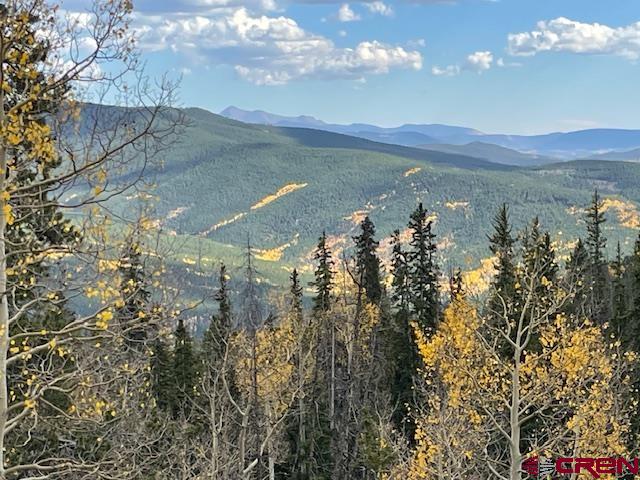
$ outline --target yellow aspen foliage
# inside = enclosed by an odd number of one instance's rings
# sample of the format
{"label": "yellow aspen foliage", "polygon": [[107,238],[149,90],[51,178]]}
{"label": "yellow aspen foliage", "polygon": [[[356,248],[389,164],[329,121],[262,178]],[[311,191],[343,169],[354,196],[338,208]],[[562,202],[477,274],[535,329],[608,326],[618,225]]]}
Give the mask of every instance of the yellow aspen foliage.
{"label": "yellow aspen foliage", "polygon": [[96,327],[102,329],[107,329],[109,325],[109,323],[113,318],[113,312],[109,310],[107,310],[100,312],[96,317]]}
{"label": "yellow aspen foliage", "polygon": [[423,363],[422,376],[430,391],[425,409],[428,413],[417,420],[415,435],[416,446],[408,477],[413,480],[424,480],[432,478],[455,478],[455,472],[466,472],[462,465],[478,452],[484,438],[482,414],[473,405],[472,399],[476,397],[494,381],[490,372],[485,370],[486,359],[481,354],[476,333],[481,324],[476,310],[459,297],[444,311],[444,319],[433,336],[428,339],[417,325],[413,324],[418,350]]}
{"label": "yellow aspen foliage", "polygon": [[[418,418],[415,436],[416,444],[409,470],[409,479],[450,478],[468,478],[474,470],[487,472],[486,446],[497,441],[507,446],[512,433],[520,430],[527,419],[539,418],[528,449],[523,455],[547,451],[576,456],[619,456],[627,453],[630,411],[623,400],[624,391],[629,387],[629,378],[626,372],[634,356],[621,352],[619,343],[608,344],[608,333],[605,328],[561,314],[541,319],[528,325],[535,329],[538,345],[525,348],[513,358],[505,357],[496,346],[497,330],[487,326],[474,308],[461,298],[457,298],[445,310],[443,320],[431,338],[426,338],[419,328],[415,329],[417,345],[423,364],[421,375],[426,387],[425,413]],[[509,458],[508,448],[503,455]]]}
{"label": "yellow aspen foliage", "polygon": [[295,340],[290,322],[284,320],[280,325],[273,327],[264,327],[255,332],[256,347],[254,360],[251,345],[252,340],[245,332],[235,340],[242,342],[241,355],[237,364],[237,376],[239,384],[246,395],[250,395],[253,387],[252,371],[256,369],[257,390],[258,400],[274,418],[284,412],[289,405],[294,387],[291,383],[291,378],[294,370],[291,355],[295,346]]}

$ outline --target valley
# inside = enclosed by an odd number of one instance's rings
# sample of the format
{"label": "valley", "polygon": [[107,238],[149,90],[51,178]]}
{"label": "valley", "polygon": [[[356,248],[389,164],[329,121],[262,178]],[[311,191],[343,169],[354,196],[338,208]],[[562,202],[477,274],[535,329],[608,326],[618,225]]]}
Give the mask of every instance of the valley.
{"label": "valley", "polygon": [[[163,156],[163,166],[152,170],[154,215],[162,221],[166,239],[175,251],[171,258],[176,264],[192,269],[199,255],[206,271],[221,261],[237,271],[242,267],[247,241],[251,244],[266,285],[283,285],[294,265],[309,275],[311,254],[319,235],[326,230],[335,254],[350,253],[351,239],[365,215],[371,216],[383,246],[394,229],[405,230],[409,214],[420,201],[431,213],[439,244],[439,256],[444,272],[458,267],[472,272],[489,256],[485,241],[496,206],[508,203],[516,230],[538,215],[543,227],[550,230],[561,254],[585,231],[581,210],[587,205],[594,189],[599,189],[608,206],[606,232],[611,249],[618,239],[627,250],[637,227],[637,206],[640,201],[640,164],[600,160],[578,160],[519,167],[456,153],[380,143],[356,137],[315,129],[246,124],[199,109],[185,109],[189,124],[181,141]],[[115,208],[129,209],[128,202],[115,203]]]}

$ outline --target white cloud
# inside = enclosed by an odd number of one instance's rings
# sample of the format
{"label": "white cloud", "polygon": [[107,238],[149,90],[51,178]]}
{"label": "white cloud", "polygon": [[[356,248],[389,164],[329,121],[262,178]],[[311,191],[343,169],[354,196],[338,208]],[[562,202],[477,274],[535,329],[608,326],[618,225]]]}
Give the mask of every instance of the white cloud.
{"label": "white cloud", "polygon": [[304,30],[292,19],[284,16],[274,17],[263,15],[253,15],[243,7],[234,11],[210,16],[137,16],[136,21],[140,47],[148,51],[173,51],[184,60],[210,65],[221,64],[233,66],[240,77],[257,84],[266,85],[284,84],[296,79],[313,78],[329,79],[338,78],[359,78],[367,75],[387,73],[395,69],[407,69],[420,70],[422,66],[422,56],[419,52],[375,41],[366,41],[349,48],[338,48],[330,39]]}
{"label": "white cloud", "polygon": [[370,12],[384,16],[393,16],[394,12],[393,8],[391,6],[387,5],[382,1],[377,0],[370,3],[364,3],[364,5]]}
{"label": "white cloud", "polygon": [[340,30],[339,32],[338,30],[338,35],[341,37],[345,37],[347,36],[347,32],[344,30]]}
{"label": "white cloud", "polygon": [[338,9],[337,17],[340,22],[351,22],[360,20],[361,17],[352,10],[349,5],[345,3]]}
{"label": "white cloud", "polygon": [[449,65],[445,67],[433,66],[431,70],[432,75],[437,76],[457,76],[460,72],[460,67],[457,65]]}
{"label": "white cloud", "polygon": [[[433,66],[431,70],[432,75],[437,76],[458,76],[463,70],[472,71],[480,73],[490,69],[493,63],[493,54],[489,51],[477,51],[467,56],[466,61],[461,67],[459,64],[444,66],[446,67]],[[504,62],[499,59],[497,63],[500,66],[504,66]]]}
{"label": "white cloud", "polygon": [[477,51],[467,56],[466,67],[472,70],[479,72],[485,71],[490,69],[492,65],[493,59],[493,54],[489,51]]}
{"label": "white cloud", "polygon": [[508,39],[508,48],[511,55],[528,56],[547,51],[566,52],[584,54],[606,54],[619,56],[634,60],[640,58],[640,22],[617,28],[597,23],[583,23],[562,17],[551,20],[538,22],[535,30],[528,32],[509,34]]}
{"label": "white cloud", "polygon": [[423,37],[418,39],[410,40],[407,42],[407,46],[411,47],[412,48],[422,48],[426,46],[426,41]]}

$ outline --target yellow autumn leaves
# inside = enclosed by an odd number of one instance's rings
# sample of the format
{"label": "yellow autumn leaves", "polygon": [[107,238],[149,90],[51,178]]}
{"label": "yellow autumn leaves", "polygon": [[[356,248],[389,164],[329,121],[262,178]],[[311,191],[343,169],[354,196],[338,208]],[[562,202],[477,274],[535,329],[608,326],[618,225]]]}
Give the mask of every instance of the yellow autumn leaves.
{"label": "yellow autumn leaves", "polygon": [[[539,344],[525,349],[519,358],[503,357],[495,341],[499,333],[483,324],[478,312],[462,298],[457,298],[447,308],[436,332],[429,339],[414,325],[417,345],[423,365],[421,373],[428,390],[426,413],[417,420],[416,443],[408,477],[415,480],[433,478],[446,474],[448,466],[460,473],[460,458],[481,458],[485,446],[498,427],[509,433],[509,407],[517,400],[518,422],[537,411],[545,412],[544,431],[538,440],[540,448],[552,444],[561,449],[566,447],[578,455],[622,455],[626,453],[625,444],[628,416],[621,408],[618,388],[623,388],[628,380],[624,373],[625,365],[632,360],[631,356],[620,351],[620,342],[609,343],[606,328],[562,314],[555,315],[535,326]],[[552,432],[561,432],[567,438],[562,445]],[[518,390],[518,397],[513,397],[513,386]]]}

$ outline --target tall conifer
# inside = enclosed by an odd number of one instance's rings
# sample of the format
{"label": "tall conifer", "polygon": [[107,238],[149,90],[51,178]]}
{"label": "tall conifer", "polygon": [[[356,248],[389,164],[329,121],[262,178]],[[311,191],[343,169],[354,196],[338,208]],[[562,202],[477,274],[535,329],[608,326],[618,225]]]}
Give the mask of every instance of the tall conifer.
{"label": "tall conifer", "polygon": [[178,324],[174,333],[175,340],[174,351],[174,371],[175,393],[175,400],[174,415],[188,415],[191,410],[191,403],[193,399],[193,390],[196,384],[196,360],[193,348],[191,337],[185,326],[183,319],[179,319]]}
{"label": "tall conifer", "polygon": [[400,238],[400,233],[397,229],[392,236],[392,256],[391,260],[392,278],[392,286],[391,299],[395,310],[394,315],[394,325],[391,334],[387,336],[388,340],[387,350],[388,354],[388,361],[392,364],[393,380],[391,386],[391,394],[394,407],[392,418],[395,426],[400,432],[404,432],[408,441],[412,443],[414,439],[414,425],[409,417],[409,413],[414,405],[414,377],[419,365],[419,357],[415,341],[415,337],[411,323],[411,298],[409,270],[407,254],[403,248]]}
{"label": "tall conifer", "polygon": [[311,284],[314,288],[316,292],[313,302],[313,309],[315,313],[326,312],[330,309],[331,304],[333,277],[333,269],[334,263],[332,259],[331,252],[327,244],[327,239],[326,234],[323,230],[322,236],[319,239],[314,257],[317,263],[316,269],[314,275],[315,279]]}
{"label": "tall conifer", "polygon": [[356,248],[356,272],[361,288],[363,288],[367,299],[372,303],[379,304],[382,294],[380,262],[376,251],[380,243],[375,240],[375,226],[367,215],[360,225],[361,231],[360,235],[354,237]]}
{"label": "tall conifer", "polygon": [[605,298],[607,298],[607,282],[608,278],[607,265],[605,257],[605,250],[607,241],[603,231],[603,225],[606,221],[604,214],[604,205],[596,189],[593,195],[591,204],[587,210],[585,218],[587,226],[587,232],[586,247],[588,254],[589,263],[588,272],[588,283],[590,299],[588,303],[589,313],[595,320],[605,321],[609,315],[609,310],[605,304]]}
{"label": "tall conifer", "polygon": [[410,243],[411,249],[408,253],[408,259],[411,295],[413,312],[420,327],[427,333],[433,332],[437,323],[440,304],[438,281],[439,272],[435,257],[436,251],[435,235],[432,230],[433,224],[421,202],[410,217],[409,226],[411,233],[411,239]]}
{"label": "tall conifer", "polygon": [[489,238],[491,252],[496,258],[495,270],[496,274],[492,283],[492,291],[489,303],[489,308],[492,314],[503,315],[505,306],[508,310],[507,314],[514,314],[513,309],[516,303],[516,286],[517,282],[515,264],[514,248],[515,242],[512,233],[507,205],[503,204],[494,218],[493,223],[494,233]]}

